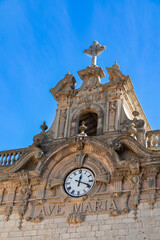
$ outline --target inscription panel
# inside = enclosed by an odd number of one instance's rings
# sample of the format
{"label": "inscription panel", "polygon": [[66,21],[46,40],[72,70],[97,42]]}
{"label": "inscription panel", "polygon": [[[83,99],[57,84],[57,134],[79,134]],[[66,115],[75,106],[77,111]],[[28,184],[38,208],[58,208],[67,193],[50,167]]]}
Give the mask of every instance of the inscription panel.
{"label": "inscription panel", "polygon": [[[85,215],[103,213],[109,214],[114,216],[127,213],[126,212],[126,208],[127,208],[129,213],[128,200],[128,195],[122,197],[113,199],[93,200],[87,200],[82,202],[66,203],[56,204],[58,203],[46,203],[42,205],[38,205],[34,206],[34,208],[30,210],[32,213],[32,220],[37,219],[54,218],[60,216],[68,216],[71,214],[81,214]],[[28,211],[28,215],[30,214]],[[26,213],[26,217],[27,219],[27,215]]]}

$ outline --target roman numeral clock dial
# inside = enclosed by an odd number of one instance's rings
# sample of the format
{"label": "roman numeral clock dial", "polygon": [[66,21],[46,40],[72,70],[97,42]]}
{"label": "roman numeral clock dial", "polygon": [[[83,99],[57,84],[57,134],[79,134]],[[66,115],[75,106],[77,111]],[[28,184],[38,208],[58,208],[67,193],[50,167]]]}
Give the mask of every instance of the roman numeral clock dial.
{"label": "roman numeral clock dial", "polygon": [[92,172],[88,169],[82,168],[83,169],[79,169],[73,170],[73,171],[69,173],[65,180],[64,184],[64,188],[67,194],[68,194],[73,197],[79,197],[84,195],[88,192],[90,191],[93,186],[94,182],[94,176]]}

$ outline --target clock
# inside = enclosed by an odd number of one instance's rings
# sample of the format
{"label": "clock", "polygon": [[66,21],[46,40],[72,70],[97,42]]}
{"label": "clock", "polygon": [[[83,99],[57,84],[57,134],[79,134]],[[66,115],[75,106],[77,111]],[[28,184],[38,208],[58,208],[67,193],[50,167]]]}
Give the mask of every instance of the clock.
{"label": "clock", "polygon": [[64,188],[67,194],[68,194],[73,197],[80,197],[84,195],[88,192],[90,191],[94,184],[94,175],[91,170],[84,168],[80,169],[76,169],[69,173],[64,182]]}

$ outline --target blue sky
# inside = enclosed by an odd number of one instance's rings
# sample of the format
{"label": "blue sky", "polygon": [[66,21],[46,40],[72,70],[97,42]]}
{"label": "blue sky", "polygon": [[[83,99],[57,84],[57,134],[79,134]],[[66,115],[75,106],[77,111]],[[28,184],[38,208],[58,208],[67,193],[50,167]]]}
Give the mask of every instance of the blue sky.
{"label": "blue sky", "polygon": [[107,49],[98,59],[97,65],[102,67],[107,75],[102,81],[102,83],[108,82],[108,76],[104,67],[112,66],[116,59],[120,66],[120,70],[125,74],[130,76],[134,85],[137,96],[151,125],[152,129],[160,129],[160,93],[159,95],[160,83],[159,79],[160,73],[160,0],[146,0],[75,0],[0,0],[0,84],[1,88],[0,95],[0,150],[4,150],[25,147],[32,144],[32,137],[40,132],[40,126],[45,119],[49,127],[54,119],[57,104],[49,91],[68,71],[74,75],[77,81],[77,88],[82,83],[76,72],[90,65],[90,58],[83,54],[83,50],[87,48],[94,40],[98,40],[102,45],[106,45]]}

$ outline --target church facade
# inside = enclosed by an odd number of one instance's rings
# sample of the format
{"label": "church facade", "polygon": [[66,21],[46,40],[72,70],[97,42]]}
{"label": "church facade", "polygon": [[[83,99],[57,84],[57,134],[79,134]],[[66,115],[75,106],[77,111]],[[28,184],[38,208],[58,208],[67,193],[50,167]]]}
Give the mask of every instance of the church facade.
{"label": "church facade", "polygon": [[129,76],[122,73],[117,62],[111,67],[106,67],[109,77],[109,83],[101,84],[100,80],[105,76],[103,69],[96,65],[96,59],[106,48],[95,41],[84,53],[92,57],[91,66],[77,72],[83,82],[79,89],[75,89],[76,80],[72,74],[68,73],[50,91],[58,103],[55,119],[48,132],[45,121],[41,127],[41,132],[33,137],[33,144],[27,148],[3,151],[0,152],[0,239],[24,240],[35,239],[57,240],[61,239],[80,240],[136,240],[160,240],[160,130],[152,130],[134,91],[133,85]]}

